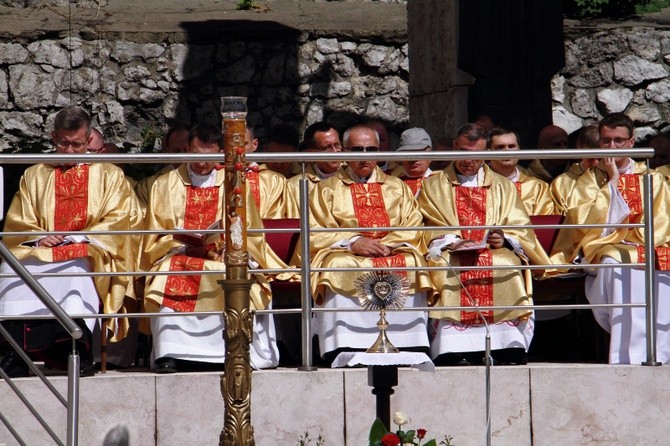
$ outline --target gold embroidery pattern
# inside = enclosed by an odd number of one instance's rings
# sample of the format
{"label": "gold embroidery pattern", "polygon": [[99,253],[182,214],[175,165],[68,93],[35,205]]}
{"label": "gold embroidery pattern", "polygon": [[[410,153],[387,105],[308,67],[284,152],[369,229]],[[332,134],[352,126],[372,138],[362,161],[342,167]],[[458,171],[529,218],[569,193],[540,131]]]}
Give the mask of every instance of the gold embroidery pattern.
{"label": "gold embroidery pattern", "polygon": [[631,222],[640,222],[643,214],[642,205],[642,198],[640,190],[640,179],[639,175],[633,174],[625,174],[620,176],[617,186],[619,190],[630,209],[631,213],[629,220]]}
{"label": "gold embroidery pattern", "polygon": [[[465,226],[484,225],[486,221],[486,214],[487,190],[482,187],[468,187],[458,186],[456,190],[456,202],[459,224]],[[493,270],[472,270],[470,271],[461,271],[460,276],[463,286],[461,290],[461,306],[473,306],[471,302],[470,297],[480,306],[488,306],[493,304]],[[490,248],[475,252],[460,253],[459,257],[461,266],[492,266],[492,254]],[[467,324],[480,324],[481,320],[476,312],[461,311],[461,322]],[[484,236],[485,230],[463,230],[463,239],[481,240]],[[482,312],[488,323],[493,321],[493,311],[489,310]]]}
{"label": "gold embroidery pattern", "polygon": [[[386,208],[380,183],[352,183],[350,187],[354,210],[359,226],[372,228],[379,227],[386,227],[390,226],[390,220]],[[363,232],[362,235],[366,237],[378,239],[383,238],[389,232],[376,231],[378,232]]]}
{"label": "gold embroidery pattern", "polygon": [[55,171],[55,195],[54,228],[57,231],[78,231],[83,230],[86,226],[86,221],[88,205],[88,181],[89,165],[80,165],[63,170],[58,167]]}
{"label": "gold embroidery pattern", "polygon": [[[201,275],[170,275],[166,281],[165,292],[163,299],[163,305],[179,312],[194,312],[199,292]],[[203,269],[205,260],[198,258],[190,257],[183,255],[176,255],[171,258],[170,271],[190,271]]]}
{"label": "gold embroidery pattern", "polygon": [[186,201],[186,206],[184,224],[184,229],[194,230],[207,228],[216,221],[218,207],[219,205],[219,187],[199,187],[187,186]]}

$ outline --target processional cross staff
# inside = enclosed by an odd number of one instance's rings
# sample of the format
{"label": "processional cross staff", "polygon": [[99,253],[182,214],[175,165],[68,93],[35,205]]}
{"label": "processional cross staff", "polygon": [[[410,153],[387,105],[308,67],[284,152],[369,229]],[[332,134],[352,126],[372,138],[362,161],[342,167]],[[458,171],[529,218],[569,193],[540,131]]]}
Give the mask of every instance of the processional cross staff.
{"label": "processional cross staff", "polygon": [[224,257],[225,267],[225,280],[221,281],[225,297],[225,327],[224,334],[226,351],[225,356],[224,373],[221,378],[221,390],[225,405],[224,426],[220,436],[220,446],[255,446],[253,427],[251,423],[251,367],[249,349],[253,332],[250,308],[250,290],[252,282],[247,276],[248,258],[246,224],[246,170],[245,149],[247,97],[222,97],[222,109],[225,163],[225,195],[224,199],[225,241]]}

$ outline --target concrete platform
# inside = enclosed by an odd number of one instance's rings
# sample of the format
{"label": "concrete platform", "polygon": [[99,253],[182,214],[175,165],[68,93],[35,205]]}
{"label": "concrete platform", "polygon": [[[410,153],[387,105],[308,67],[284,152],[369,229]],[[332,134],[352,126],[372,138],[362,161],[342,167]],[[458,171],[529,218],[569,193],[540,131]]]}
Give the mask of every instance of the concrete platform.
{"label": "concrete platform", "polygon": [[[617,366],[574,364],[533,364],[526,366],[501,366],[492,368],[492,428],[494,445],[564,445],[597,444],[601,445],[668,444],[670,425],[667,421],[670,373],[670,367]],[[161,375],[148,372],[113,371],[81,380],[79,439],[80,445],[101,445],[107,432],[116,425],[125,425],[130,432],[131,445],[216,445],[223,425],[223,408],[219,373],[200,373]],[[257,445],[295,445],[306,431],[314,440],[320,433],[327,444],[366,446],[369,428],[375,416],[375,398],[368,385],[366,368],[356,369],[320,369],[314,372],[302,372],[291,369],[257,371],[252,374],[252,417]],[[412,428],[422,427],[428,430],[427,438],[443,439],[445,435],[453,436],[453,444],[460,446],[485,444],[485,371],[483,367],[440,368],[433,373],[409,369],[400,369],[399,382],[391,399],[392,411],[401,410],[409,415]],[[0,410],[29,445],[54,444],[5,382],[0,382]],[[15,380],[64,442],[66,432],[66,411],[36,377]],[[4,426],[0,426],[0,445],[18,444]],[[66,392],[67,379],[62,375],[50,378],[60,391]]]}

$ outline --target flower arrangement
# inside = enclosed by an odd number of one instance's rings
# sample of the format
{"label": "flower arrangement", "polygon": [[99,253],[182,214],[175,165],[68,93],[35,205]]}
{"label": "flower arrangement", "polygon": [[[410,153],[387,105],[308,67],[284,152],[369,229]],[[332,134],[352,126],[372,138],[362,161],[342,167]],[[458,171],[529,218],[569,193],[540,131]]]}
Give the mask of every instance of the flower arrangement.
{"label": "flower arrangement", "polygon": [[[418,446],[437,446],[438,444],[435,439],[426,440],[425,444],[423,441],[427,432],[426,430],[421,428],[414,430],[403,430],[403,426],[409,423],[409,418],[402,412],[396,412],[393,419],[393,423],[399,428],[394,432],[388,432],[380,419],[376,419],[371,428],[369,436],[369,446],[407,446],[411,445]],[[439,445],[448,446],[455,446],[451,444],[452,437],[446,435]]]}

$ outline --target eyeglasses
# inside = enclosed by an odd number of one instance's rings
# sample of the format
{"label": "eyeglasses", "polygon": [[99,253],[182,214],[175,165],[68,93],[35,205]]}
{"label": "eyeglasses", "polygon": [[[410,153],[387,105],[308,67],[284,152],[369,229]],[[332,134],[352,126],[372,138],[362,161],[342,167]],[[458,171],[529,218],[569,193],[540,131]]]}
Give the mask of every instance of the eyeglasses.
{"label": "eyeglasses", "polygon": [[320,147],[316,147],[316,150],[323,152],[338,152],[342,151],[342,145],[338,143],[336,144],[332,144],[325,146]]}
{"label": "eyeglasses", "polygon": [[346,150],[350,152],[375,152],[379,151],[379,147],[377,146],[355,146],[351,147],[348,147]]}
{"label": "eyeglasses", "polygon": [[613,142],[615,146],[616,147],[622,147],[632,138],[625,138],[621,137],[613,138],[609,138],[605,137],[607,138],[601,138],[600,141],[601,145],[608,146],[610,146]]}
{"label": "eyeglasses", "polygon": [[82,148],[86,145],[86,142],[73,141],[69,141],[61,140],[62,141],[57,141],[55,144],[58,148],[63,149],[67,149],[68,147],[72,147],[73,149],[78,150]]}

